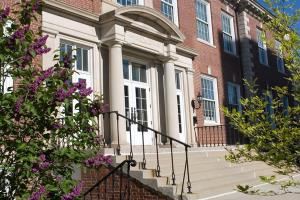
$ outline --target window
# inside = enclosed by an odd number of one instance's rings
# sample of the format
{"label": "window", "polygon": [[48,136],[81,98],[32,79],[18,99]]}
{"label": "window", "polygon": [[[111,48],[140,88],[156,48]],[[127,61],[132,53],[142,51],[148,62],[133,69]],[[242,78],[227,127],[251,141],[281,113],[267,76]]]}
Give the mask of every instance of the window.
{"label": "window", "polygon": [[203,113],[204,115],[204,123],[217,123],[219,122],[218,103],[217,86],[216,79],[211,77],[206,76],[202,76],[201,78],[202,94]]}
{"label": "window", "polygon": [[76,49],[76,64],[75,62],[76,69],[81,71],[88,72],[89,70],[89,66],[88,49],[77,46],[73,44],[70,44],[62,42],[60,45],[60,51],[63,53],[67,53],[70,57],[75,56],[73,50]]}
{"label": "window", "polygon": [[196,0],[196,12],[197,30],[197,37],[201,40],[205,41],[212,44],[212,35],[211,18],[210,7],[209,3],[203,0]]}
{"label": "window", "polygon": [[227,88],[228,90],[228,105],[229,109],[234,109],[238,111],[242,110],[241,109],[240,100],[240,87],[239,85],[228,82]]}
{"label": "window", "polygon": [[178,25],[178,21],[177,4],[177,0],[161,0],[161,11],[166,17],[177,25]]}
{"label": "window", "polygon": [[[85,83],[85,87],[87,88],[91,87],[92,89],[92,79],[91,50],[86,47],[82,47],[84,46],[74,43],[66,41],[61,41],[60,44],[61,60],[64,53],[69,55],[72,58],[76,56],[76,60],[73,66],[76,71],[73,75],[71,79],[67,81],[67,84],[70,84],[71,82],[76,83],[80,82]],[[71,115],[76,112],[80,112],[80,102],[79,102],[75,100],[70,102],[65,102],[65,106],[64,111],[65,115],[67,116]],[[75,106],[79,103],[79,107]]]}
{"label": "window", "polygon": [[268,117],[271,121],[271,116],[274,112],[272,104],[273,104],[272,101],[273,98],[272,95],[270,91],[267,91],[266,94],[265,99],[267,104],[266,107],[266,112],[268,116]]}
{"label": "window", "polygon": [[228,53],[234,54],[236,53],[235,46],[235,39],[234,30],[233,21],[233,17],[227,14],[223,13],[221,15],[222,26],[223,36],[223,43],[224,51]]}
{"label": "window", "polygon": [[282,101],[283,106],[282,104],[283,107],[283,113],[285,116],[288,115],[289,100],[287,96],[283,96]]}
{"label": "window", "polygon": [[267,48],[266,43],[264,39],[264,34],[265,36],[264,32],[259,29],[257,29],[257,38],[259,54],[259,62],[264,65],[268,65],[267,50]]}
{"label": "window", "polygon": [[184,99],[182,83],[182,72],[177,70],[175,72],[176,93],[177,99],[177,103],[178,121],[178,127],[179,133],[184,133],[184,118],[185,120],[184,113],[184,105],[183,101]]}
{"label": "window", "polygon": [[118,4],[126,6],[136,5],[140,2],[137,2],[140,0],[117,0],[117,2]]}
{"label": "window", "polygon": [[276,40],[275,42],[275,46],[277,59],[277,66],[278,72],[285,73],[284,64],[283,56],[282,53],[281,44],[280,42]]}

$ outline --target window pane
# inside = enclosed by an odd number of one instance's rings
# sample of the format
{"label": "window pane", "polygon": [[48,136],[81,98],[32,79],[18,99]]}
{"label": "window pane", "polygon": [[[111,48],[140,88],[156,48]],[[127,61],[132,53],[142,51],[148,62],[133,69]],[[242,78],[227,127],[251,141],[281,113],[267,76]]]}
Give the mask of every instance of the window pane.
{"label": "window pane", "polygon": [[227,15],[222,15],[222,28],[223,32],[227,33],[227,34],[231,35],[231,24],[230,24],[231,22],[230,17],[226,16]]}
{"label": "window pane", "polygon": [[125,6],[128,5],[136,5],[137,4],[137,0],[117,0],[118,3]]}
{"label": "window pane", "polygon": [[232,36],[228,35],[225,33],[223,33],[224,50],[228,52],[233,53],[233,47]]}
{"label": "window pane", "polygon": [[180,95],[177,95],[177,104],[178,118],[179,129],[179,133],[182,133],[182,119],[181,110],[181,106]]}
{"label": "window pane", "polygon": [[141,66],[140,69],[140,82],[142,82],[146,83],[147,82],[146,71],[146,66]]}
{"label": "window pane", "polygon": [[209,35],[208,24],[204,23],[200,21],[197,21],[198,36],[199,38],[209,42]]}
{"label": "window pane", "polygon": [[166,17],[172,21],[174,21],[173,8],[172,1],[170,0],[161,0],[161,11]]}
{"label": "window pane", "polygon": [[81,70],[88,72],[88,50],[84,49],[83,50],[83,69]]}
{"label": "window pane", "polygon": [[135,64],[132,64],[132,80],[137,81],[139,81],[139,67],[135,66]]}
{"label": "window pane", "polygon": [[198,18],[204,21],[205,22],[209,21],[207,19],[207,8],[206,4],[205,4],[202,2],[201,1],[197,1],[196,7],[197,17]]}
{"label": "window pane", "polygon": [[180,90],[181,89],[180,80],[180,72],[175,72],[175,77],[176,85],[176,89]]}
{"label": "window pane", "polygon": [[70,57],[72,57],[72,46],[71,45],[67,45],[67,52]]}
{"label": "window pane", "polygon": [[129,62],[127,60],[123,60],[123,78],[125,79],[129,79]]}
{"label": "window pane", "polygon": [[77,66],[77,70],[82,70],[82,49],[81,48],[77,48],[76,53],[76,61],[77,65],[75,66]]}

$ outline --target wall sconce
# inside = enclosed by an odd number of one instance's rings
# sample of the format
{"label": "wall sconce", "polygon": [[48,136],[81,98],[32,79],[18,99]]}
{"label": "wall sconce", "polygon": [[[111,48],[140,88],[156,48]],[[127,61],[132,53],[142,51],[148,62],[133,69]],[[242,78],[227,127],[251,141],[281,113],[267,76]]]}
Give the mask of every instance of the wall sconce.
{"label": "wall sconce", "polygon": [[193,109],[193,112],[195,109],[199,109],[201,107],[202,99],[202,94],[201,96],[200,91],[196,97],[196,99],[194,99],[191,101],[191,105]]}

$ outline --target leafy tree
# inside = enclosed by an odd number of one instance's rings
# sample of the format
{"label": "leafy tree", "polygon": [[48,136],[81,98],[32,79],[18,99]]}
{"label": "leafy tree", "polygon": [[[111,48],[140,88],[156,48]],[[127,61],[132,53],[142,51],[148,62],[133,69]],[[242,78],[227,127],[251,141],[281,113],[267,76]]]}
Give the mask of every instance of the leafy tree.
{"label": "leafy tree", "polygon": [[[38,30],[34,31],[34,26],[38,23],[36,19],[40,15],[43,2],[39,0],[22,0],[20,4],[16,5],[13,14],[9,7],[0,8],[0,75],[1,79],[0,106],[0,199],[62,199],[67,200],[77,198],[81,192],[81,184],[72,178],[74,165],[87,164],[92,167],[105,163],[111,162],[109,158],[100,155],[90,158],[96,154],[99,145],[95,139],[96,135],[95,116],[102,112],[104,108],[100,97],[95,97],[91,101],[92,92],[91,88],[86,88],[85,82],[73,83],[69,81],[75,72],[72,67],[75,59],[67,54],[59,54],[54,57],[57,63],[53,66],[45,70],[38,64],[42,55],[51,51],[45,46],[48,35],[42,36]],[[8,77],[12,77],[16,86],[11,92],[5,93],[3,84]],[[66,107],[74,109],[73,115],[68,115]]]}
{"label": "leafy tree", "polygon": [[[300,10],[295,10],[293,2],[286,0],[265,0],[271,10],[272,16],[268,14],[262,16],[266,29],[273,33],[274,38],[282,43],[279,50],[282,54],[287,72],[289,76],[288,81],[293,86],[292,88],[284,87],[274,87],[265,92],[259,90],[255,84],[246,82],[246,86],[250,92],[249,97],[241,99],[241,103],[244,108],[240,113],[234,110],[224,109],[225,115],[229,118],[230,122],[237,130],[248,138],[250,143],[240,147],[236,150],[231,150],[227,159],[237,162],[255,161],[263,161],[269,165],[277,168],[280,174],[290,174],[290,180],[281,182],[275,182],[275,176],[269,177],[261,177],[261,180],[273,184],[280,184],[284,192],[288,192],[289,186],[294,186],[300,183],[294,180],[291,173],[299,172],[300,168],[300,107],[299,103],[300,99],[300,72],[299,51],[300,44],[299,35],[294,27],[299,22]],[[249,186],[238,186],[239,190],[246,193],[254,193],[259,191],[251,191]],[[286,105],[286,100],[289,96],[289,106]],[[272,41],[267,41],[270,45],[275,43]],[[272,103],[269,101],[272,97]]]}

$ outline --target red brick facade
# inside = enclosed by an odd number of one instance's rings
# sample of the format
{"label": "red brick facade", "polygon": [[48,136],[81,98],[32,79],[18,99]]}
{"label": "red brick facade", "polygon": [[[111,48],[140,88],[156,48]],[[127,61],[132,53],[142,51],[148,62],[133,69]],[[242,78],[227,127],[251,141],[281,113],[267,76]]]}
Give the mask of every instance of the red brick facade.
{"label": "red brick facade", "polygon": [[[201,88],[200,75],[208,75],[217,78],[218,96],[220,108],[227,105],[228,101],[227,92],[227,82],[235,83],[241,86],[241,96],[243,96],[243,91],[242,82],[243,77],[242,54],[238,23],[237,19],[241,12],[236,5],[232,5],[220,0],[206,0],[210,5],[213,40],[213,45],[209,45],[202,42],[198,41],[197,37],[196,16],[196,9],[195,1],[177,0],[179,21],[179,27],[180,29],[186,37],[184,45],[196,50],[199,55],[195,59],[193,62],[193,66],[195,70],[194,82],[195,96],[200,92],[201,94]],[[253,16],[250,12],[246,14],[249,19],[248,24],[250,28],[251,42],[250,40],[252,57],[251,61],[254,65],[253,71],[254,73],[254,79],[257,78],[257,83],[263,89],[277,85],[283,86],[288,84],[283,73],[278,72],[276,64],[276,53],[272,52],[268,46],[268,56],[269,66],[264,66],[259,63],[256,29],[261,23],[257,16]],[[221,14],[223,12],[233,17],[236,50],[236,55],[226,53],[223,49],[222,27]],[[203,117],[202,108],[197,111],[197,116],[198,126],[203,126],[204,121]],[[155,9],[160,10],[160,4],[161,0],[153,0]],[[220,110],[220,124],[225,124],[225,118]],[[271,39],[272,35],[267,32],[267,39]]]}
{"label": "red brick facade", "polygon": [[[129,183],[131,192],[130,197],[131,200],[170,200],[172,199],[164,195],[159,192],[154,190],[147,186],[132,178],[129,178]],[[120,174],[115,174],[114,179],[114,188],[113,185],[112,176],[107,179],[106,190],[103,183],[100,185],[99,189],[97,188],[91,192],[91,196],[89,195],[86,196],[86,200],[97,199],[99,194],[99,199],[114,199],[119,199],[120,192]],[[105,168],[98,171],[99,170],[90,169],[82,170],[81,179],[84,183],[83,187],[83,191],[87,191],[89,189],[102,178],[112,170],[108,168]],[[123,194],[127,185],[128,181],[127,175],[122,174],[122,179],[121,190]],[[125,199],[129,199],[127,195]]]}
{"label": "red brick facade", "polygon": [[101,1],[103,0],[55,0],[61,2],[62,2],[68,5],[70,5],[76,8],[77,8],[90,12],[94,14],[100,14],[101,10]]}

